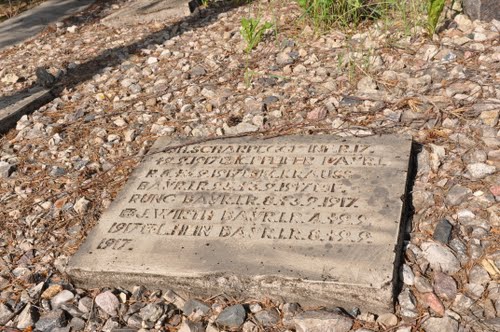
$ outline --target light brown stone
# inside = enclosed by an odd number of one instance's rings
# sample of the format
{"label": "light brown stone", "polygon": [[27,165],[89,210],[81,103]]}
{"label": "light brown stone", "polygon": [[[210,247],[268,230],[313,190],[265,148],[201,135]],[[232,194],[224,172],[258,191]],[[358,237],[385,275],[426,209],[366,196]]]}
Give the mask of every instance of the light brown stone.
{"label": "light brown stone", "polygon": [[141,24],[155,22],[163,22],[174,19],[182,18],[190,15],[191,11],[189,5],[190,0],[160,0],[134,0],[127,3],[121,8],[102,20],[102,23],[111,27],[120,27],[127,25]]}
{"label": "light brown stone", "polygon": [[83,245],[70,261],[67,271],[77,283],[90,287],[120,284],[125,287],[140,284],[155,288],[170,288],[201,296],[222,293],[249,296],[263,296],[307,303],[360,307],[374,313],[393,310],[393,287],[401,243],[400,234],[403,204],[411,146],[410,138],[394,136],[362,138],[341,138],[324,135],[279,137],[265,140],[254,138],[226,139],[190,145],[182,141],[170,141],[163,137],[156,142],[153,151],[170,147],[168,152],[149,155],[132,174],[125,187],[102,217]]}

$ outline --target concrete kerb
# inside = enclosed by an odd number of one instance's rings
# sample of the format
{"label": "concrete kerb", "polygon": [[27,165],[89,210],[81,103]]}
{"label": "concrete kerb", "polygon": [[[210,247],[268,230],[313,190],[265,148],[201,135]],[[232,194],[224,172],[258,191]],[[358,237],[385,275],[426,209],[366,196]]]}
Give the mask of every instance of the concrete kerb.
{"label": "concrete kerb", "polygon": [[24,115],[29,114],[54,99],[54,95],[51,89],[47,89],[39,87],[35,87],[11,96],[3,98],[0,102],[0,134],[4,134],[9,130],[16,125],[17,121]]}
{"label": "concrete kerb", "polygon": [[19,15],[0,23],[0,50],[7,47],[11,46],[30,38],[42,31],[48,24],[61,20],[77,13],[85,9],[92,4],[96,0],[49,0]]}

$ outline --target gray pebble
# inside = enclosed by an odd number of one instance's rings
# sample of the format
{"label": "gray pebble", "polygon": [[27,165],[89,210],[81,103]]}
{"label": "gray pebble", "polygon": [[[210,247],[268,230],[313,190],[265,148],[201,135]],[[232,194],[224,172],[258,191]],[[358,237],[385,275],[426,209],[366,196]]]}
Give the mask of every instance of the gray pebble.
{"label": "gray pebble", "polygon": [[276,58],[276,61],[278,65],[287,65],[293,63],[294,60],[292,58],[288,53],[282,52],[278,54]]}
{"label": "gray pebble", "polygon": [[65,327],[68,323],[66,313],[62,310],[57,310],[51,311],[44,315],[42,315],[35,325],[36,329],[44,332],[48,332],[55,328],[61,327]]}
{"label": "gray pebble", "polygon": [[75,317],[71,319],[69,326],[75,331],[80,331],[84,330],[86,323],[83,319],[76,317]]}
{"label": "gray pebble", "polygon": [[184,303],[183,311],[184,315],[188,316],[197,311],[201,312],[204,315],[208,314],[209,310],[210,312],[210,307],[205,303],[194,299],[190,299]]}
{"label": "gray pebble", "polygon": [[442,271],[446,273],[456,273],[460,268],[460,263],[451,250],[444,246],[440,244],[432,242],[426,242],[421,245],[422,253],[424,257],[430,264],[433,269],[437,271]]}
{"label": "gray pebble", "polygon": [[424,277],[420,276],[416,276],[415,279],[414,285],[418,292],[423,293],[433,292],[433,288],[429,281]]}
{"label": "gray pebble", "polygon": [[17,318],[17,322],[16,327],[19,329],[24,329],[34,325],[36,320],[38,320],[39,315],[37,309],[32,306],[32,305],[28,303]]}
{"label": "gray pebble", "polygon": [[4,161],[0,161],[0,178],[7,178],[11,176],[11,175],[15,170],[15,166],[8,163]]}
{"label": "gray pebble", "polygon": [[226,308],[220,313],[215,322],[218,326],[219,325],[224,328],[231,329],[236,329],[240,327],[244,322],[246,317],[246,313],[244,307],[240,304],[236,305],[230,306]]}
{"label": "gray pebble", "polygon": [[321,310],[317,311],[305,311],[298,314],[293,318],[293,321],[297,332],[323,331],[336,332],[346,332],[350,330],[353,324],[353,319],[337,313]]}
{"label": "gray pebble", "polygon": [[459,325],[457,321],[450,317],[431,317],[422,324],[422,328],[423,328],[425,332],[454,332],[458,331]]}
{"label": "gray pebble", "polygon": [[438,297],[446,301],[453,301],[457,294],[457,284],[455,280],[450,276],[442,272],[435,272],[433,275],[433,285],[434,291]]}
{"label": "gray pebble", "polygon": [[152,322],[156,322],[162,315],[164,311],[163,306],[163,305],[156,303],[150,303],[141,309],[139,313],[143,320]]}
{"label": "gray pebble", "polygon": [[435,240],[444,244],[447,245],[450,239],[453,226],[451,224],[448,220],[444,219],[441,219],[437,224],[435,228],[433,236],[434,240]]}
{"label": "gray pebble", "polygon": [[259,323],[265,327],[273,326],[279,323],[279,322],[281,318],[278,312],[275,308],[271,308],[273,309],[264,310],[260,311],[255,314],[255,318]]}
{"label": "gray pebble", "polygon": [[467,169],[473,179],[479,180],[485,178],[486,176],[494,174],[496,171],[496,167],[492,165],[490,165],[483,163],[475,163],[467,165]]}
{"label": "gray pebble", "polygon": [[406,264],[403,264],[401,268],[401,278],[404,284],[409,285],[414,285],[415,280],[415,276],[413,272],[410,267]]}
{"label": "gray pebble", "polygon": [[103,311],[112,316],[116,316],[119,306],[119,301],[115,295],[110,291],[106,291],[106,292],[100,294],[96,296],[95,301],[96,305],[103,310]]}
{"label": "gray pebble", "polygon": [[450,205],[455,206],[461,204],[472,192],[471,190],[467,188],[460,185],[454,185],[448,192],[446,198],[446,203]]}
{"label": "gray pebble", "polygon": [[3,303],[0,303],[0,325],[4,325],[9,321],[11,316],[13,312],[10,308]]}
{"label": "gray pebble", "polygon": [[190,72],[191,76],[196,77],[202,76],[206,75],[206,71],[203,67],[199,66],[196,66],[192,68]]}
{"label": "gray pebble", "polygon": [[58,307],[62,304],[70,301],[73,300],[74,296],[74,295],[71,291],[67,290],[64,290],[60,292],[51,299],[51,306],[54,308],[60,308]]}
{"label": "gray pebble", "polygon": [[409,289],[406,289],[400,293],[398,297],[398,302],[401,308],[400,313],[402,316],[412,318],[417,316],[418,315],[416,305],[416,300],[414,296]]}

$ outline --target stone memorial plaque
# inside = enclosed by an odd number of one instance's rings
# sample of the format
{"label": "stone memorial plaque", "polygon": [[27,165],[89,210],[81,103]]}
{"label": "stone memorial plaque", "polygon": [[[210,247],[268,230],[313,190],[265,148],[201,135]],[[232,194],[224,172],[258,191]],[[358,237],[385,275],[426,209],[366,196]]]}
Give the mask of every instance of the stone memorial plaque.
{"label": "stone memorial plaque", "polygon": [[169,147],[169,151],[149,155],[132,174],[124,188],[70,261],[67,271],[76,283],[89,287],[121,284],[124,288],[140,284],[157,289],[184,290],[192,295],[207,296],[223,293],[248,297],[268,297],[319,305],[356,306],[376,313],[393,309],[393,287],[396,281],[401,239],[403,206],[411,149],[411,138],[399,136],[387,136],[364,138],[342,138],[324,135],[309,136],[290,136],[267,139],[251,138],[225,139],[196,144],[162,138],[155,143],[153,152]]}

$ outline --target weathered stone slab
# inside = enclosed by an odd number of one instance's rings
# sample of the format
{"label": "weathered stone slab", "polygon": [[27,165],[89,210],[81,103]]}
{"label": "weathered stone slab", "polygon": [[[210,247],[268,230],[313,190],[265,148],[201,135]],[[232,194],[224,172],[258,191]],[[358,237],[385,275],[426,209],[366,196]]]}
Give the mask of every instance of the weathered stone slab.
{"label": "weathered stone slab", "polygon": [[143,24],[153,22],[161,22],[167,20],[189,16],[191,12],[195,9],[198,3],[191,0],[135,0],[125,4],[124,7],[103,19],[102,23],[111,27],[119,27],[125,25]]}
{"label": "weathered stone slab", "polygon": [[465,13],[472,19],[475,20],[490,21],[494,19],[500,20],[500,0],[464,0],[463,5]]}
{"label": "weathered stone slab", "polygon": [[153,151],[167,147],[172,150],[148,156],[132,174],[126,185],[70,262],[67,271],[75,282],[91,287],[120,284],[125,287],[142,284],[155,288],[174,288],[205,296],[222,292],[233,295],[281,297],[288,301],[329,305],[355,306],[374,312],[393,310],[393,290],[400,246],[401,219],[411,146],[411,138],[396,136],[361,138],[341,138],[323,135],[310,136],[289,136],[263,140],[255,138],[226,139],[192,145],[163,138],[156,142]]}
{"label": "weathered stone slab", "polygon": [[31,113],[45,104],[54,98],[51,90],[39,87],[34,87],[36,88],[17,93],[14,95],[0,98],[0,134],[6,133],[10,129],[15,126],[17,122],[23,115]]}

